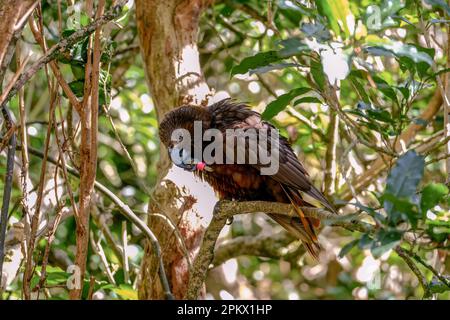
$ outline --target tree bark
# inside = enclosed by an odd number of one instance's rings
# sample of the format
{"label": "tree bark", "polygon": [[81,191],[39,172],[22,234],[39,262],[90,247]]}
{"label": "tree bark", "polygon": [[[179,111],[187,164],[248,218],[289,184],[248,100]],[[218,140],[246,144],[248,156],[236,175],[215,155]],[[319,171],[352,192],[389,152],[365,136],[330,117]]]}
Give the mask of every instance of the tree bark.
{"label": "tree bark", "polygon": [[0,74],[0,80],[3,81],[3,75],[11,60],[14,50],[17,37],[20,33],[24,25],[36,2],[36,0],[0,0]]}
{"label": "tree bark", "polygon": [[[198,23],[202,12],[209,4],[210,0],[137,0],[136,5],[136,12],[141,52],[145,67],[146,76],[156,109],[157,119],[161,121],[165,113],[182,104],[207,105],[209,90],[201,70],[197,45]],[[154,231],[160,242],[162,248],[164,261],[172,291],[176,299],[185,297],[189,275],[189,266],[197,254],[205,227],[209,224],[216,199],[210,187],[196,180],[192,175],[176,167],[172,167],[166,150],[161,145],[161,156],[158,166],[158,182],[152,194],[149,206],[149,213],[161,213],[170,218],[179,229],[182,239],[177,239],[165,219],[149,215],[149,227]],[[158,261],[147,243],[141,270],[141,279],[139,287],[139,299],[163,299],[164,295],[157,275]]]}

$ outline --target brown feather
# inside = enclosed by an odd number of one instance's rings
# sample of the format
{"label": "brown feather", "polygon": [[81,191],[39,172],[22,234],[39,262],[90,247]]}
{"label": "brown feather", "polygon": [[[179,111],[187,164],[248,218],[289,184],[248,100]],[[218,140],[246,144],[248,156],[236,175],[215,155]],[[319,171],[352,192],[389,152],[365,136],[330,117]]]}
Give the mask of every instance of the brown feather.
{"label": "brown feather", "polygon": [[[312,183],[306,170],[298,160],[287,140],[280,136],[279,146],[280,162],[279,170],[274,176],[260,175],[261,164],[208,164],[210,170],[195,172],[199,177],[211,185],[221,199],[244,201],[253,201],[257,200],[287,203],[292,203],[297,213],[296,217],[285,216],[268,213],[270,217],[295,236],[301,240],[307,251],[317,259],[320,248],[317,237],[316,228],[320,225],[320,221],[306,217],[300,207],[312,205],[302,199],[301,192],[305,193],[317,200],[329,210],[334,211],[333,207],[323,195]],[[184,128],[188,130],[193,130],[193,122],[197,120],[203,121],[203,129],[214,128],[224,133],[227,129],[269,129],[274,127],[268,123],[261,120],[260,115],[243,104],[226,99],[212,105],[206,108],[187,106],[180,107],[167,114],[160,126],[160,134],[161,140],[168,148],[170,144],[170,138],[172,131],[178,128]],[[245,150],[247,158],[253,150]]]}

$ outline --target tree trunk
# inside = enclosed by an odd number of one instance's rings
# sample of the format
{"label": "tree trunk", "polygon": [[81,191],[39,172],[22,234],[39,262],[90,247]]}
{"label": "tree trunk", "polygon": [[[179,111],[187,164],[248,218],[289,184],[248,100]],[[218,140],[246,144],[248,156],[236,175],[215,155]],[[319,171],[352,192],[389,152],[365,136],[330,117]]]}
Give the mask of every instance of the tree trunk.
{"label": "tree trunk", "polygon": [[[201,71],[197,43],[198,24],[201,13],[210,2],[206,0],[137,0],[136,5],[137,23],[143,60],[148,83],[156,109],[158,121],[161,121],[165,113],[180,105],[189,103],[207,105],[209,90]],[[210,187],[195,179],[192,174],[171,166],[167,152],[161,145],[161,156],[158,166],[158,181],[149,204],[149,227],[154,231],[160,242],[165,265],[172,291],[176,299],[184,298],[186,292],[189,274],[189,263],[186,256],[193,262],[199,248],[204,229],[209,224],[216,199]],[[157,274],[158,263],[150,245],[146,245],[141,271],[141,281],[139,287],[139,298],[144,299],[163,299],[164,295]],[[151,213],[160,213],[170,218],[179,229],[182,239],[177,239],[166,219],[151,215]]]}
{"label": "tree trunk", "polygon": [[3,81],[4,73],[10,62],[14,50],[17,37],[20,33],[36,1],[37,0],[0,0],[0,74],[0,80]]}

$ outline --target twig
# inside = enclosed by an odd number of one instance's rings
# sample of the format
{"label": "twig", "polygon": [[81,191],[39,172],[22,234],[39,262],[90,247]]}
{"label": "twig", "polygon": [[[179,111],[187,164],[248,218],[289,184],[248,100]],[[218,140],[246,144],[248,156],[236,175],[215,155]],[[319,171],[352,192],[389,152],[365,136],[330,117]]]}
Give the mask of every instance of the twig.
{"label": "twig", "polygon": [[188,265],[189,271],[192,267],[192,265],[191,258],[188,251],[186,244],[183,237],[182,236],[178,227],[172,220],[169,216],[164,214],[158,213],[148,213],[148,215],[149,215],[163,219],[172,230],[172,231],[175,235],[186,259]]}
{"label": "twig", "polygon": [[[6,171],[3,194],[2,205],[0,216],[0,297],[3,289],[3,284],[1,283],[3,278],[3,266],[5,251],[5,241],[6,231],[8,220],[8,214],[10,202],[12,188],[13,178],[14,162],[14,158],[16,147],[16,135],[14,130],[9,140],[9,144],[7,154],[7,158]],[[8,129],[12,128],[14,127],[14,123],[11,117],[10,111],[5,107],[1,110]]]}
{"label": "twig", "polygon": [[97,254],[100,258],[100,260],[104,267],[108,280],[111,284],[116,285],[115,278],[114,280],[113,274],[110,268],[104,251],[101,245],[100,239],[99,238],[98,243],[95,239],[93,232],[91,230],[90,235],[90,239],[92,248],[95,254]]}
{"label": "twig", "polygon": [[338,114],[334,111],[330,110],[330,122],[328,126],[327,139],[328,137],[327,149],[325,159],[326,164],[324,180],[325,189],[325,195],[329,197],[335,193],[336,187],[337,168],[336,157],[337,143],[339,139],[339,118]]}
{"label": "twig", "polygon": [[416,261],[429,270],[444,284],[449,288],[450,288],[450,281],[441,275],[431,266],[428,264],[421,258],[416,254],[411,252],[408,252]]}
{"label": "twig", "polygon": [[[170,300],[174,299],[170,289],[169,283],[165,271],[164,264],[162,259],[161,248],[157,239],[154,234],[142,220],[124,203],[110,190],[99,182],[95,181],[95,188],[107,197],[118,207],[119,211],[137,227],[148,238],[157,258],[159,262],[159,266],[158,273],[166,298]],[[28,148],[29,153],[40,158],[45,157],[42,152],[31,147]],[[67,172],[76,177],[79,178],[79,173],[74,169],[67,165],[66,164]],[[62,166],[56,160],[49,156],[46,161],[58,166]]]}
{"label": "twig", "polygon": [[[450,134],[450,116],[449,118],[450,110],[450,98],[448,90],[445,89],[448,85],[446,80],[444,85],[440,76],[437,76],[436,79],[439,90],[443,98],[444,120],[444,136],[449,138]],[[419,16],[420,21],[419,25],[421,29],[423,34],[428,48],[432,48],[429,31],[426,27],[421,11],[421,7],[420,4],[417,8]],[[450,157],[446,162],[446,168],[447,174],[446,181],[450,184]],[[448,43],[448,37],[447,39],[447,48],[446,52],[447,58],[446,64],[448,68],[450,65],[450,47]],[[434,73],[438,71],[434,59],[431,67]],[[446,147],[446,151],[450,154],[450,141]],[[447,36],[450,36],[450,27],[447,26]],[[448,80],[448,77],[445,73],[444,75]]]}
{"label": "twig", "polygon": [[[88,60],[85,66],[85,80],[83,100],[79,111],[81,120],[80,167],[80,180],[78,212],[79,216],[76,226],[76,245],[75,264],[78,265],[81,282],[83,281],[86,270],[86,263],[88,254],[89,240],[89,223],[90,219],[91,195],[94,187],[97,165],[97,152],[98,114],[99,84],[99,76],[101,65],[101,49],[100,38],[102,30],[101,26],[98,26],[95,31],[93,43],[88,46],[87,54]],[[80,299],[82,294],[82,287],[71,289],[69,295],[70,299]],[[97,7],[96,18],[99,19],[103,13],[105,5],[105,0],[100,0]],[[91,10],[87,10],[89,15]]]}
{"label": "twig", "polygon": [[111,21],[119,16],[123,7],[127,1],[125,0],[119,0],[116,5],[103,15],[87,26],[78,30],[66,38],[63,39],[48,50],[46,54],[43,56],[19,76],[17,80],[0,105],[0,109],[4,107],[9,100],[23,87],[28,80],[32,77],[45,65],[58,57],[58,55],[62,53],[75,44],[94,32],[99,27]]}
{"label": "twig", "polygon": [[93,295],[95,286],[95,277],[93,276],[90,277],[89,288],[88,293],[87,300],[92,300]]}
{"label": "twig", "polygon": [[53,114],[55,110],[57,90],[51,93],[50,109],[49,112],[49,125],[47,129],[45,141],[43,162],[42,160],[36,205],[31,220],[31,227],[29,240],[26,257],[26,262],[23,277],[23,290],[24,298],[28,300],[31,298],[30,288],[30,284],[33,274],[33,254],[40,217],[40,210],[42,203],[47,167],[47,161],[50,142],[51,131],[52,129]]}
{"label": "twig", "polygon": [[430,293],[428,283],[426,278],[425,277],[414,263],[410,257],[405,250],[404,250],[399,246],[398,246],[394,249],[398,255],[402,258],[416,276],[424,291],[424,298],[429,297]]}
{"label": "twig", "polygon": [[98,228],[102,233],[108,245],[113,251],[117,258],[121,267],[123,266],[123,257],[122,250],[120,246],[114,239],[112,234],[101,215],[99,214],[97,206],[93,206],[91,211],[91,215],[95,224],[96,224]]}
{"label": "twig", "polygon": [[122,252],[123,258],[122,256],[123,262],[123,267],[124,279],[125,283],[129,283],[130,281],[129,271],[128,254],[127,248],[128,244],[127,235],[127,222],[123,220],[122,225]]}
{"label": "twig", "polygon": [[288,261],[294,252],[297,256],[304,251],[304,247],[299,245],[297,250],[293,252],[287,250],[286,246],[296,240],[293,236],[286,232],[281,232],[276,234],[249,236],[242,236],[228,240],[217,246],[214,253],[214,258],[212,262],[212,266],[216,267],[228,260],[239,256],[246,255],[275,258],[281,258]]}

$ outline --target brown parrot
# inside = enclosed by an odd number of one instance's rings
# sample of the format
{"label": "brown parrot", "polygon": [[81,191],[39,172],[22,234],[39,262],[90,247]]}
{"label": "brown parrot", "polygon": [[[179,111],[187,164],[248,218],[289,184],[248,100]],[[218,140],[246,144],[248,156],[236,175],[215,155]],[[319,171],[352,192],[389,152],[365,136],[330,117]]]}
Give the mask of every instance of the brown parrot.
{"label": "brown parrot", "polygon": [[[192,106],[182,106],[175,109],[166,114],[160,125],[159,132],[161,141],[167,148],[172,160],[178,166],[186,170],[192,171],[204,181],[211,185],[221,200],[250,201],[271,201],[292,204],[298,213],[297,217],[284,216],[266,213],[274,220],[301,241],[307,250],[313,257],[317,258],[320,248],[317,237],[316,229],[321,223],[316,219],[305,217],[300,207],[315,207],[309,202],[318,202],[329,210],[334,212],[333,207],[319,190],[312,184],[306,171],[295,155],[288,141],[283,137],[279,135],[278,146],[278,169],[276,173],[271,175],[261,175],[262,164],[249,162],[250,144],[245,143],[246,150],[234,150],[245,152],[245,163],[230,163],[225,160],[206,164],[200,159],[195,159],[191,156],[193,148],[200,145],[199,141],[192,141],[188,147],[178,138],[174,138],[173,132],[177,129],[184,129],[194,136],[194,122],[201,121],[202,130],[217,129],[225,136],[228,129],[256,130],[265,129],[275,129],[271,124],[262,120],[260,114],[252,110],[245,104],[233,102],[228,98],[206,107]],[[178,161],[174,161],[174,154],[179,156]],[[230,150],[227,145],[224,149],[225,153]],[[305,200],[305,196],[316,200]],[[224,146],[227,138],[223,138]],[[267,148],[272,144],[268,143]]]}

